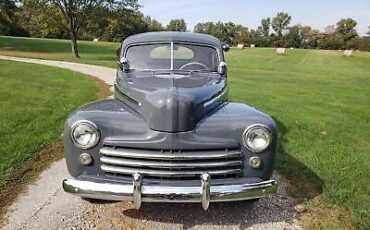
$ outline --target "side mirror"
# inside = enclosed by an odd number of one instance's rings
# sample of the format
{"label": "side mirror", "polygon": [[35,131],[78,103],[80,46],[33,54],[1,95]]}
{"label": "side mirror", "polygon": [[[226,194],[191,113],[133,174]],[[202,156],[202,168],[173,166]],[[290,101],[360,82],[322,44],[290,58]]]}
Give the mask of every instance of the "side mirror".
{"label": "side mirror", "polygon": [[221,75],[225,75],[227,72],[227,66],[226,62],[221,62],[218,67],[218,73]]}
{"label": "side mirror", "polygon": [[222,48],[224,52],[228,52],[230,50],[230,46],[228,44],[224,43],[222,46]]}
{"label": "side mirror", "polygon": [[127,58],[123,57],[121,57],[118,62],[118,66],[121,70],[128,71],[130,68],[129,62]]}

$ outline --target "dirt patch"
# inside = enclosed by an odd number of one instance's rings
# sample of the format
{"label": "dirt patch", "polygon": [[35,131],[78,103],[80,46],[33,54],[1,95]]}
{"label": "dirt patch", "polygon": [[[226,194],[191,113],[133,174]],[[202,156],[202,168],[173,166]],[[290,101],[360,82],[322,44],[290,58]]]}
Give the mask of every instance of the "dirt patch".
{"label": "dirt patch", "polygon": [[318,193],[316,188],[308,181],[302,182],[304,178],[301,178],[300,185],[301,183],[306,191],[302,192],[302,188],[299,188],[293,184],[295,184],[294,180],[289,180],[283,177],[280,179],[287,187],[286,189],[289,196],[292,200],[295,207],[299,206],[303,207],[303,211],[297,213],[297,218],[301,226],[305,229],[311,230],[324,229],[354,229],[352,225],[349,211],[336,205],[324,206],[328,203],[322,200],[322,196]]}
{"label": "dirt patch", "polygon": [[109,86],[103,81],[96,77],[90,77],[94,79],[95,83],[98,88],[98,90],[96,94],[96,98],[99,99],[103,99],[107,98],[107,97],[112,95],[112,91],[111,91]]}
{"label": "dirt patch", "polygon": [[354,229],[351,223],[350,213],[343,208],[336,205],[324,206],[322,205],[327,202],[323,201],[321,196],[317,196],[317,197],[311,200],[304,203],[305,207],[306,207],[307,211],[306,211],[297,217],[300,223],[304,228],[309,230],[324,229],[349,229],[347,230]]}
{"label": "dirt patch", "polygon": [[51,163],[59,159],[63,158],[63,145],[61,140],[58,140],[46,148],[42,150],[32,159],[25,162],[22,167],[16,170],[7,177],[5,179],[0,185],[0,226],[4,222],[3,217],[7,209],[12,202],[16,199],[18,195],[26,190],[28,184],[36,180],[37,180],[39,173],[49,167]]}

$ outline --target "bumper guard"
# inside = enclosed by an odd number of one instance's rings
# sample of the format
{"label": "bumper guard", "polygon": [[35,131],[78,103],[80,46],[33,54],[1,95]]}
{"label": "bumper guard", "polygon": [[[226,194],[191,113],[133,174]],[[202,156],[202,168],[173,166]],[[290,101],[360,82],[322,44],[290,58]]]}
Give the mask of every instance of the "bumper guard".
{"label": "bumper guard", "polygon": [[211,179],[209,174],[205,173],[200,176],[201,182],[201,186],[175,186],[150,184],[142,186],[142,176],[136,172],[133,176],[133,181],[132,185],[128,184],[124,184],[102,183],[70,179],[64,180],[62,184],[64,191],[76,195],[87,198],[118,201],[133,201],[135,208],[139,210],[142,202],[187,202],[194,203],[201,202],[204,210],[207,210],[210,202],[236,201],[254,199],[264,197],[275,193],[277,189],[277,182],[274,180],[269,180],[256,183],[245,183],[218,185],[211,185]]}

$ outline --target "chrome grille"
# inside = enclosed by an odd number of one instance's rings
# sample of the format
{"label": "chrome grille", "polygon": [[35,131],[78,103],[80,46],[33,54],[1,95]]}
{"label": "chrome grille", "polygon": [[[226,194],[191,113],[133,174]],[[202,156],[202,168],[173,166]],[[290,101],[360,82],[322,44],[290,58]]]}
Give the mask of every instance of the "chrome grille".
{"label": "chrome grille", "polygon": [[214,178],[237,176],[242,172],[243,159],[241,151],[235,150],[218,150],[202,151],[158,150],[130,149],[129,148],[103,147],[100,151],[101,156],[100,159],[102,171],[111,176],[130,176],[135,173],[139,173],[145,177],[156,178],[184,178],[189,179],[194,178],[198,178],[202,173],[207,172]]}

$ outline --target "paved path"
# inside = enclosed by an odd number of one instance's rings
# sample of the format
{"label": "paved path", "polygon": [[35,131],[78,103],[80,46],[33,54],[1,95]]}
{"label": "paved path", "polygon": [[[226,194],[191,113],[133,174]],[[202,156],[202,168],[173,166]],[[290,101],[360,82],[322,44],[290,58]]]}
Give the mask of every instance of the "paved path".
{"label": "paved path", "polygon": [[[300,229],[295,218],[296,214],[292,206],[292,202],[286,193],[285,184],[281,182],[277,195],[261,199],[256,203],[244,202],[212,204],[207,212],[202,211],[200,204],[144,204],[140,210],[135,210],[130,202],[126,202],[99,204],[91,204],[77,197],[64,193],[61,188],[61,180],[69,177],[64,160],[60,160],[51,165],[48,169],[41,173],[40,178],[34,183],[28,186],[27,192],[19,196],[9,209],[6,217],[9,223],[1,229],[7,230],[12,229],[88,229]],[[0,56],[0,59],[19,61],[60,67],[69,69],[97,77],[109,84],[114,83],[115,71],[108,68],[82,64],[54,61]],[[280,175],[275,174],[276,178],[281,181]]]}
{"label": "paved path", "polygon": [[105,67],[96,66],[87,64],[74,63],[61,61],[56,61],[37,59],[24,58],[16,57],[12,57],[0,55],[0,59],[16,61],[30,63],[39,64],[51,66],[68,69],[79,72],[89,75],[94,76],[104,81],[106,84],[111,85],[114,83],[116,70],[111,68]]}

